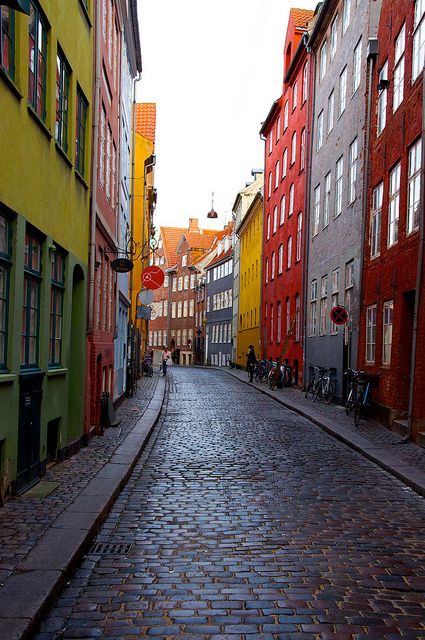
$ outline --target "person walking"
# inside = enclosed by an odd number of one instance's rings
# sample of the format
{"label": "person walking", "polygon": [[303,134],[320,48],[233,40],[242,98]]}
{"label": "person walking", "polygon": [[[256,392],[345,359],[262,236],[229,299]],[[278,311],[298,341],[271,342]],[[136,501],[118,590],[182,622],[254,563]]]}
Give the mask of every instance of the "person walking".
{"label": "person walking", "polygon": [[167,366],[171,360],[171,353],[167,346],[162,353],[162,368],[163,376],[165,376],[167,371]]}
{"label": "person walking", "polygon": [[247,354],[247,369],[249,373],[250,379],[249,377],[249,382],[253,382],[254,369],[257,362],[257,359],[255,353],[254,347],[253,345],[249,345],[249,350]]}

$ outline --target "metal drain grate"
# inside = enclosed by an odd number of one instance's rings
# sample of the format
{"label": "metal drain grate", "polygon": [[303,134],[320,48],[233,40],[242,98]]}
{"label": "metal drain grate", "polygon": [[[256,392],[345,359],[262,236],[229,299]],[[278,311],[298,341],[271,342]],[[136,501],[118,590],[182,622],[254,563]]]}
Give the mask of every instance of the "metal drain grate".
{"label": "metal drain grate", "polygon": [[126,555],[130,550],[132,546],[132,543],[103,543],[99,542],[94,544],[90,550],[89,554],[102,555]]}

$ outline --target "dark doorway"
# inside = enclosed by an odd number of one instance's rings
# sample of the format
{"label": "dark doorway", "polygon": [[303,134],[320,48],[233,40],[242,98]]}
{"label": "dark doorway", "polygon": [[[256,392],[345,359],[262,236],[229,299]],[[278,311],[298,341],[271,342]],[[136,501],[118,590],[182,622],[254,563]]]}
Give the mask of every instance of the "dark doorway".
{"label": "dark doorway", "polygon": [[59,435],[60,423],[60,418],[52,420],[47,423],[47,462],[51,462],[56,461],[57,457],[57,452]]}
{"label": "dark doorway", "polygon": [[39,477],[40,449],[40,428],[42,393],[42,387],[43,373],[37,373],[33,374],[24,374],[20,376],[19,418],[18,439],[18,454],[16,488],[19,493],[36,483]]}

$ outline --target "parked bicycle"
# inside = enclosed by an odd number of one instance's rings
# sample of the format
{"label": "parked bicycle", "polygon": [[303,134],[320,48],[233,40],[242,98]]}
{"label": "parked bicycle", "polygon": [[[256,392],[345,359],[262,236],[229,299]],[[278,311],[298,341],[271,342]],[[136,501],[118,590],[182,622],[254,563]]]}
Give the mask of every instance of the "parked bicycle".
{"label": "parked bicycle", "polygon": [[148,357],[145,357],[142,364],[142,369],[143,375],[145,375],[151,377],[153,376],[153,373],[152,358]]}
{"label": "parked bicycle", "polygon": [[336,389],[336,368],[323,369],[319,367],[320,375],[316,385],[315,386],[313,396],[313,401],[320,400],[324,401],[326,404],[330,404],[334,397]]}
{"label": "parked bicycle", "polygon": [[376,376],[372,376],[363,370],[357,370],[349,369],[345,372],[348,377],[349,375],[350,385],[350,391],[345,405],[347,416],[352,410],[354,413],[354,421],[356,426],[358,426],[362,417],[367,418],[370,412],[371,390],[372,386],[377,382]]}

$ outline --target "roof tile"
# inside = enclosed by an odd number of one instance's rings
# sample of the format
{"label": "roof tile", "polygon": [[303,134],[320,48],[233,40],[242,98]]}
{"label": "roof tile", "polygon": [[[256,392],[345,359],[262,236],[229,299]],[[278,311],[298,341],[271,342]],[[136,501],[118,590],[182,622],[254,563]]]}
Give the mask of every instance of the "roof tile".
{"label": "roof tile", "polygon": [[151,141],[155,142],[156,118],[156,103],[137,103],[135,106],[135,128],[136,132]]}

